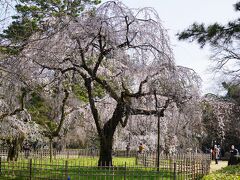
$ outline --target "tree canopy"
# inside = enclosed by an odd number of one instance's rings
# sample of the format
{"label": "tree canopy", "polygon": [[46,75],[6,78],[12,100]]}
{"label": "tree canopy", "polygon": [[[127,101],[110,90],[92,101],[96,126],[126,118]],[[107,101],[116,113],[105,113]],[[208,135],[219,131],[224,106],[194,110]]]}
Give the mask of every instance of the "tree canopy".
{"label": "tree canopy", "polygon": [[[207,44],[211,44],[209,45],[214,46],[224,44],[231,44],[235,41],[240,39],[240,20],[238,17],[238,19],[231,21],[227,22],[229,23],[225,25],[218,24],[220,23],[215,23],[207,26],[206,27],[204,23],[201,24],[197,23],[192,24],[189,28],[182,32],[178,34],[178,36],[179,40],[183,40],[196,41],[200,44],[201,48]],[[234,5],[236,11],[240,11],[240,2],[239,2]]]}
{"label": "tree canopy", "polygon": [[46,0],[48,1],[42,0],[21,0],[14,3],[9,0],[2,4],[3,8],[7,8],[9,5],[16,4],[14,10],[16,11],[16,15],[12,16],[12,21],[10,25],[5,29],[3,31],[0,35],[0,41],[5,44],[3,47],[2,45],[0,51],[6,51],[9,53],[18,53],[26,44],[30,36],[37,32],[42,31],[49,31],[50,28],[54,28],[55,25],[60,24],[62,17],[76,17],[88,7],[93,4],[98,4],[101,2],[98,0],[72,0],[74,1],[68,0]]}

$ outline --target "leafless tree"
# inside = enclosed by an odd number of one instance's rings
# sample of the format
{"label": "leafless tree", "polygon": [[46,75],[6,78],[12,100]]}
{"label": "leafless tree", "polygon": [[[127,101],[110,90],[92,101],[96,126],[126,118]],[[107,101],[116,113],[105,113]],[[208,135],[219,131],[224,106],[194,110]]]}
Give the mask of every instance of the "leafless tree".
{"label": "leafless tree", "polygon": [[0,3],[0,32],[2,32],[4,28],[5,28],[10,24],[11,20],[11,16],[15,14],[16,13],[14,8],[16,4],[16,0],[1,0]]}
{"label": "leafless tree", "polygon": [[228,81],[229,81],[234,84],[237,83],[238,85],[239,81],[239,75],[240,67],[239,69],[240,53],[240,48],[238,39],[235,39],[231,44],[227,44],[221,43],[223,44],[218,44],[212,47],[212,52],[211,58],[213,61],[213,67],[212,67],[215,72],[221,74],[219,75],[224,75],[225,79]]}

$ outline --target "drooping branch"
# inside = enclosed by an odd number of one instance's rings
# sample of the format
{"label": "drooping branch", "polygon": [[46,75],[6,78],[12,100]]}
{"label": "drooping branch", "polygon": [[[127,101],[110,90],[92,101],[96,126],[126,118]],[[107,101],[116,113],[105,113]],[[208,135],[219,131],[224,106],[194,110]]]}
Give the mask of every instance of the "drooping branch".
{"label": "drooping branch", "polygon": [[[63,75],[64,74],[70,71],[75,71],[79,73],[79,74],[84,78],[88,77],[81,71],[81,68],[85,70],[86,70],[90,77],[94,77],[93,72],[85,63],[82,64],[84,65],[80,65],[73,63],[72,62],[73,67],[69,67],[64,69],[59,67],[52,67],[45,64],[42,64],[38,62],[36,62],[37,64],[43,68],[50,70],[60,71]],[[110,94],[112,98],[114,98],[117,102],[119,99],[119,98],[115,91],[113,89],[107,82],[108,81],[103,80],[100,78],[96,76],[94,78],[103,88],[104,89]],[[81,56],[84,63],[85,62],[84,58],[85,59],[83,51],[81,51]]]}
{"label": "drooping branch", "polygon": [[61,115],[60,122],[56,130],[53,134],[53,136],[58,136],[60,131],[62,128],[65,118],[66,115],[65,114],[66,103],[69,96],[69,93],[67,89],[64,89],[64,95],[65,93],[63,100],[62,99],[61,111]]}
{"label": "drooping branch", "polygon": [[114,90],[109,84],[106,80],[102,80],[101,78],[97,77],[95,77],[96,82],[98,82],[103,88],[104,89],[109,93],[109,95],[117,101],[119,101],[120,98]]}
{"label": "drooping branch", "polygon": [[139,109],[137,108],[131,108],[131,115],[156,115],[158,111],[154,110]]}
{"label": "drooping branch", "polygon": [[64,69],[59,67],[52,67],[45,64],[42,64],[36,61],[35,62],[36,64],[40,66],[44,69],[52,70],[59,71],[63,74],[65,74],[67,72],[72,71],[76,71],[76,68],[74,67],[69,67]]}
{"label": "drooping branch", "polygon": [[87,89],[88,97],[90,105],[90,106],[94,120],[96,125],[97,131],[100,137],[104,137],[103,136],[102,130],[100,126],[100,117],[97,109],[95,103],[92,92],[92,82],[91,78],[86,78],[85,76],[84,80],[85,82],[85,86]]}
{"label": "drooping branch", "polygon": [[164,106],[162,107],[161,108],[160,112],[157,113],[160,115],[160,117],[164,117],[164,111],[167,109],[171,102],[171,100],[169,97],[165,102]]}
{"label": "drooping branch", "polygon": [[87,66],[85,58],[84,50],[82,49],[80,40],[77,40],[78,45],[80,50],[81,59],[82,61],[82,65],[72,64],[75,66],[79,68],[84,68],[82,69],[86,70],[90,77],[91,77],[103,87],[111,96],[113,98],[117,101],[119,100],[119,98],[115,91],[113,89],[107,82],[108,81],[103,80],[96,75],[96,73],[104,57],[104,55],[103,57],[104,52],[100,52],[100,54],[97,63],[95,65],[94,70],[93,70]]}
{"label": "drooping branch", "polygon": [[97,63],[95,65],[93,72],[93,77],[96,77],[96,74],[101,63],[103,59],[104,58],[103,53],[100,53],[100,54],[98,58]]}
{"label": "drooping branch", "polygon": [[130,93],[128,89],[126,87],[122,81],[122,86],[125,91],[124,92],[124,96],[131,97],[140,98],[138,97],[144,96],[150,93],[142,93],[142,89],[144,84],[148,82],[149,76],[148,76],[142,81],[141,81],[137,92],[135,93]]}
{"label": "drooping branch", "polygon": [[124,92],[124,96],[130,97],[134,97],[137,98],[142,97],[147,95],[151,95],[153,93],[151,92],[142,92],[143,88],[143,85],[147,83],[149,79],[150,78],[151,78],[158,74],[160,72],[156,72],[158,73],[154,73],[153,75],[146,76],[146,78],[142,81],[141,81],[137,92],[135,93],[130,93],[130,92],[126,87],[123,82],[122,85],[122,86],[125,91]]}
{"label": "drooping branch", "polygon": [[98,38],[99,48],[100,53],[99,55],[96,63],[93,70],[93,78],[95,77],[99,67],[104,57],[104,50],[106,46],[106,42],[105,42],[106,40],[105,35],[104,37],[101,33],[102,28],[101,27],[98,34]]}
{"label": "drooping branch", "polygon": [[160,117],[164,117],[164,112],[167,108],[171,102],[172,101],[169,97],[166,101],[165,99],[165,102],[163,106],[158,108],[160,108],[160,112],[159,110],[151,110],[141,109],[135,108],[131,108],[131,115],[159,115]]}

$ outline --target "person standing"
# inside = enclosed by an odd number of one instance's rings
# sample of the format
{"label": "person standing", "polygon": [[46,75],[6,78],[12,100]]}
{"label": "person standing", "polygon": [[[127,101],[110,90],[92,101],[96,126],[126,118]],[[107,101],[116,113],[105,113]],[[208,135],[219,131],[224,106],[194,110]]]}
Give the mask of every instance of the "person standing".
{"label": "person standing", "polygon": [[139,148],[139,149],[138,153],[141,154],[143,152],[144,148],[142,143],[140,143]]}
{"label": "person standing", "polygon": [[30,155],[30,151],[31,149],[29,144],[27,143],[29,142],[26,142],[23,147],[24,152],[25,156],[25,158],[28,158]]}
{"label": "person standing", "polygon": [[238,155],[238,151],[233,144],[231,147],[230,153],[230,157],[228,163],[228,165],[236,165],[237,164],[237,160],[236,156]]}
{"label": "person standing", "polygon": [[214,144],[214,154],[215,164],[218,164],[219,154],[219,149],[216,144],[215,146]]}
{"label": "person standing", "polygon": [[211,160],[214,160],[214,151],[212,147],[210,150],[211,156]]}
{"label": "person standing", "polygon": [[126,147],[126,153],[127,157],[129,157],[130,149],[130,143],[128,143]]}

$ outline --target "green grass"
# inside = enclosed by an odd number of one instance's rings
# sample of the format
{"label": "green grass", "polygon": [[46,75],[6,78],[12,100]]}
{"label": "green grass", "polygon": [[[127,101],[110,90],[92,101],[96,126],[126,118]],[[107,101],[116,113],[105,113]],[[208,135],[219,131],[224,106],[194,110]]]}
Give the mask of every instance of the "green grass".
{"label": "green grass", "polygon": [[[40,164],[38,163],[45,164],[61,165],[65,165],[66,161],[68,162],[68,165],[72,165],[89,166],[97,166],[98,164],[98,157],[78,157],[80,158],[64,159],[53,159],[52,163],[51,164],[50,159],[32,159],[32,163],[35,164]],[[113,165],[116,166],[121,166],[125,165],[126,162],[127,166],[136,166],[136,158],[133,157],[129,158],[114,157],[113,160]],[[21,164],[27,163],[25,164],[29,163],[29,159],[22,159],[17,162],[18,163],[23,163]]]}
{"label": "green grass", "polygon": [[228,166],[212,173],[210,173],[210,174],[203,177],[203,180],[240,180],[240,165],[235,165],[233,166]]}

